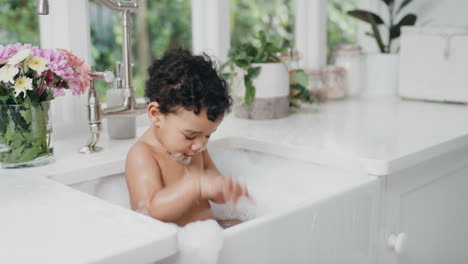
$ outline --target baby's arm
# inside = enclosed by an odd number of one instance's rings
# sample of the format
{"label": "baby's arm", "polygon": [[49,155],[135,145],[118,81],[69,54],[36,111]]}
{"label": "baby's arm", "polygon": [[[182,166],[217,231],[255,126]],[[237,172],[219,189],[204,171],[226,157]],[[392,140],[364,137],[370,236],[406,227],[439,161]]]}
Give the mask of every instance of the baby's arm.
{"label": "baby's arm", "polygon": [[162,180],[159,166],[153,157],[152,153],[144,143],[136,143],[128,153],[126,163],[126,178],[133,210],[139,210],[146,209],[150,216],[159,220],[167,222],[175,222],[185,214],[200,198],[200,181],[194,177],[184,177],[178,182],[169,186],[164,188]]}
{"label": "baby's arm", "polygon": [[246,186],[240,184],[229,177],[223,176],[214,163],[209,154],[207,149],[202,152],[204,164],[204,170],[205,176],[212,177],[212,183],[222,182],[221,186],[222,191],[218,191],[214,188],[209,185],[205,187],[207,185],[202,183],[202,196],[205,193],[211,193],[210,195],[212,196],[211,200],[217,203],[223,203],[230,202],[235,204],[240,197],[240,196],[244,196],[252,200],[254,200],[252,196],[248,192]]}

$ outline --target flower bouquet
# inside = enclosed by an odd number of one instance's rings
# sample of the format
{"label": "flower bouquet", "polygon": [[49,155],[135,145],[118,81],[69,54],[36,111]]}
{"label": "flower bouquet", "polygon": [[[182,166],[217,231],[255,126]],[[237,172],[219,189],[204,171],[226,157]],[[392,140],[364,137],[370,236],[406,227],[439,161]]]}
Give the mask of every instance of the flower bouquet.
{"label": "flower bouquet", "polygon": [[53,151],[51,136],[52,132],[49,113],[50,101],[56,97],[64,95],[67,89],[76,95],[84,93],[90,82],[89,73],[90,67],[81,59],[64,49],[42,49],[32,45],[19,43],[5,46],[0,45],[0,168],[20,167],[40,165],[49,163],[52,159]]}

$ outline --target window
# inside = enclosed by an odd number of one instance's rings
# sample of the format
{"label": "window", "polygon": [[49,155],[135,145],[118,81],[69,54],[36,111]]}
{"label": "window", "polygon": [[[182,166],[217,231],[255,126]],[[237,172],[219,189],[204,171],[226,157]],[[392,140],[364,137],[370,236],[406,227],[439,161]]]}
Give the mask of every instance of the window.
{"label": "window", "polygon": [[294,22],[293,7],[293,0],[230,0],[231,10],[231,46],[253,41],[260,30],[265,30],[269,38],[277,44],[282,45],[291,46],[293,37],[293,26]]}
{"label": "window", "polygon": [[[294,0],[257,0],[253,1],[247,0],[231,0],[231,45],[237,45],[244,42],[248,42],[253,40],[259,30],[266,30],[267,34],[275,39],[277,43],[290,44],[285,42],[293,41],[294,29]],[[329,61],[335,47],[340,44],[345,44],[356,43],[357,39],[357,21],[345,13],[357,7],[357,0],[328,0],[327,5],[327,56]]]}
{"label": "window", "polygon": [[[162,55],[167,49],[180,47],[191,50],[191,9],[190,0],[160,0],[156,1],[140,0],[138,13],[132,16],[132,34],[131,38],[132,42],[133,70],[133,85],[136,91],[137,97],[142,97],[144,93],[144,83],[147,77],[147,68],[154,59]],[[120,18],[120,14],[100,5],[94,2],[90,2],[90,9],[91,41],[91,54],[93,65],[98,71],[107,70],[115,71],[116,62],[122,60],[122,31]],[[106,90],[111,86],[98,81],[96,87],[101,100],[105,102],[105,96]]]}
{"label": "window", "polygon": [[358,21],[345,13],[349,11],[357,8],[356,0],[328,0],[327,11],[327,53],[328,61],[329,61],[336,46],[342,44],[351,44],[357,42],[357,31],[358,29],[357,22]]}
{"label": "window", "polygon": [[0,3],[0,44],[5,45],[19,42],[24,43],[29,43],[35,45],[39,45],[40,40],[39,33],[38,16],[36,10],[36,0],[10,1],[2,0]]}

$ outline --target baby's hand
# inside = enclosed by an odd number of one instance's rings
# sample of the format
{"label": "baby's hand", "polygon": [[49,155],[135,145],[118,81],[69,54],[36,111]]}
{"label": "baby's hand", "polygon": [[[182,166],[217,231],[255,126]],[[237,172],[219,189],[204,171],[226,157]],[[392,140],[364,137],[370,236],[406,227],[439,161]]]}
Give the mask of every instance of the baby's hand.
{"label": "baby's hand", "polygon": [[239,183],[229,177],[223,176],[201,176],[200,179],[200,192],[202,199],[207,199],[219,204],[229,203],[231,205],[235,205],[238,199],[242,196],[244,196],[252,200],[254,199],[249,195],[246,186]]}

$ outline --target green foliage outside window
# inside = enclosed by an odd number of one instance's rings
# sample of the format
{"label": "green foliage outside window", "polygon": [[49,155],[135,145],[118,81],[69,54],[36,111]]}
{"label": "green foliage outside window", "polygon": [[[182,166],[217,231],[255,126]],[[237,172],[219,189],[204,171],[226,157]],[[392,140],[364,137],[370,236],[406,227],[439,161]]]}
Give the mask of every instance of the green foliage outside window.
{"label": "green foliage outside window", "polygon": [[356,0],[328,0],[327,23],[327,56],[330,60],[334,50],[337,45],[344,44],[351,44],[357,42],[357,30],[358,28],[357,21],[348,15],[347,16],[346,12],[354,9],[357,7]]}
{"label": "green foliage outside window", "polygon": [[3,45],[19,42],[24,43],[28,43],[38,46],[40,41],[39,32],[39,19],[36,10],[36,0],[24,0],[18,1],[0,0],[0,44]]}
{"label": "green foliage outside window", "polygon": [[[134,15],[132,22],[133,26],[132,34],[134,65],[134,86],[139,97],[143,96],[146,69],[148,62],[164,53],[168,48],[181,47],[191,50],[191,0],[139,0],[140,6],[146,5],[147,9],[143,20],[146,24],[146,28],[136,42],[138,22]],[[289,46],[293,40],[294,20],[293,0],[230,0],[231,8],[231,45],[235,45],[251,41],[255,42],[256,33],[263,29],[273,42],[283,46]],[[36,12],[36,0],[0,0],[0,44],[6,44],[19,42],[39,45],[39,17]],[[93,66],[98,70],[115,70],[116,61],[121,60],[121,50],[122,36],[120,24],[120,17],[117,13],[109,12],[112,14],[105,17],[98,15],[96,20],[91,17],[91,54]],[[357,21],[345,13],[357,7],[356,0],[328,0],[328,23],[327,33],[328,55],[330,56],[335,46],[342,43],[356,43]],[[96,82],[100,97],[104,99],[106,89],[110,86],[100,82]],[[145,47],[144,42],[149,47],[145,57],[137,52]],[[90,9],[105,8],[91,1]],[[142,41],[141,37],[146,35],[147,41]]]}
{"label": "green foliage outside window", "polygon": [[231,46],[235,46],[249,42],[258,44],[257,33],[263,30],[272,42],[279,46],[290,47],[293,39],[294,25],[294,19],[293,0],[230,0],[231,14]]}
{"label": "green foliage outside window", "polygon": [[[144,93],[144,87],[147,76],[146,70],[152,60],[162,55],[167,49],[179,47],[191,50],[191,7],[190,0],[159,0],[157,1],[139,0],[140,10],[146,10],[132,16],[132,34],[131,38],[132,42],[133,70],[133,85],[136,90],[137,97],[142,97]],[[100,12],[107,15],[106,21],[99,21],[102,19],[100,15],[96,15],[97,19],[91,18],[91,45],[93,65],[97,70],[111,70],[115,71],[116,62],[122,60],[122,32],[120,16],[113,11],[110,16],[108,11],[98,10],[102,8],[99,4],[94,3],[90,6],[91,12]],[[112,86],[101,82],[96,82],[98,93],[101,100],[105,101],[105,91]],[[138,18],[142,15],[143,19]]]}

